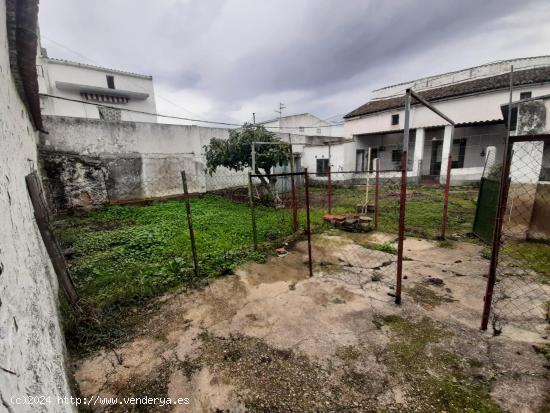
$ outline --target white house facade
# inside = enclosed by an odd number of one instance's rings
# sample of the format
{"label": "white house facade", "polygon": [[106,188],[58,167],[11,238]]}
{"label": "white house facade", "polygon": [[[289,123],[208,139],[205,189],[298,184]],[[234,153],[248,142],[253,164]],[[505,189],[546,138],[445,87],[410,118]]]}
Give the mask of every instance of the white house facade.
{"label": "white house facade", "polygon": [[321,119],[309,113],[300,114],[285,116],[272,119],[267,121],[260,122],[257,124],[264,126],[269,130],[274,132],[289,133],[298,135],[317,136],[342,136],[342,130],[339,126]]}
{"label": "white house facade", "polygon": [[448,155],[452,155],[452,175],[454,183],[479,180],[489,156],[501,160],[506,130],[501,108],[509,99],[509,66],[514,65],[514,77],[513,100],[520,100],[550,94],[550,55],[532,58],[518,59],[489,64],[391,86],[374,91],[375,97],[365,104],[344,116],[344,136],[355,141],[355,170],[363,171],[368,168],[366,157],[370,149],[372,159],[381,158],[381,170],[400,170],[404,121],[404,97],[406,88],[411,88],[455,122],[454,136],[451,136],[451,127],[447,122],[425,107],[413,101],[410,116],[411,136],[408,151],[408,175],[428,181],[446,173]]}
{"label": "white house facade", "polygon": [[[37,67],[42,114],[46,115],[63,116],[116,121],[157,122],[157,117],[149,113],[156,113],[155,97],[152,76],[132,73],[64,60],[47,57],[44,48],[41,55],[37,60]],[[136,112],[127,111],[122,109],[128,109]]]}

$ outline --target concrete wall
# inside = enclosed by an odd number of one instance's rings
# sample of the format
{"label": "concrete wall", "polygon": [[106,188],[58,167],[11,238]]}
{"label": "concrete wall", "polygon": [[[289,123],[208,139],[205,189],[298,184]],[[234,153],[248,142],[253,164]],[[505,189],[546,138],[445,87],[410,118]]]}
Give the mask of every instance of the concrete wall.
{"label": "concrete wall", "polygon": [[[128,103],[122,104],[104,103],[111,106],[155,113],[156,109],[153,81],[150,76],[136,75],[115,70],[70,62],[61,61],[43,57],[37,63],[38,69],[40,93],[48,94],[81,101],[83,100],[78,91],[69,91],[58,88],[56,82],[66,82],[86,86],[107,88],[106,74],[114,76],[115,88],[119,90],[124,90],[141,93],[145,93],[150,96],[145,99],[131,99]],[[95,119],[100,119],[98,107],[87,104],[46,97],[41,97],[42,114],[49,115],[65,116]],[[156,122],[156,116],[121,111],[122,121]]]}
{"label": "concrete wall", "polygon": [[[25,176],[37,166],[36,135],[24,105],[16,91],[8,59],[8,46],[6,38],[6,0],[0,0],[0,211],[0,332],[0,412],[73,412],[72,406],[57,404],[57,397],[71,396],[64,364],[64,341],[58,317],[57,298],[58,287],[54,273],[34,220],[32,206],[26,190]],[[26,396],[49,396],[52,403],[39,406],[33,406],[17,404],[17,399]]]}
{"label": "concrete wall", "polygon": [[531,221],[527,236],[531,239],[540,240],[550,240],[550,221],[548,217],[550,210],[550,182],[540,182],[538,185],[533,208],[532,211]]}
{"label": "concrete wall", "polygon": [[[205,172],[204,147],[213,138],[228,139],[230,130],[195,126],[137,122],[108,122],[97,120],[63,117],[44,117],[45,128],[50,134],[40,134],[41,167],[49,190],[51,205],[54,211],[98,205],[108,202],[118,202],[175,196],[183,193],[180,171],[185,170],[188,175],[189,190],[193,192],[221,189],[229,180],[217,179],[216,176],[244,176],[221,167],[212,177]],[[234,178],[241,183],[241,178]]]}

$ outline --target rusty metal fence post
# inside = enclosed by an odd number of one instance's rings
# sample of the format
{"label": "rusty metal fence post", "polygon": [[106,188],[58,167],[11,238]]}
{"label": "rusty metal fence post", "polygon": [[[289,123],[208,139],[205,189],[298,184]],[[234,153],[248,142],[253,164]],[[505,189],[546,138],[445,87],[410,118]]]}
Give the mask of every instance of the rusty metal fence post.
{"label": "rusty metal fence post", "polygon": [[378,230],[379,220],[379,201],[380,179],[380,160],[378,157],[376,160],[375,187],[375,205],[374,222],[375,230]]}
{"label": "rusty metal fence post", "polygon": [[400,198],[399,221],[398,240],[396,274],[395,301],[396,304],[401,304],[402,277],[403,267],[403,253],[404,245],[405,223],[406,203],[407,181],[407,170],[408,152],[409,136],[410,132],[409,125],[410,110],[411,104],[411,90],[407,89],[405,100],[405,108],[404,131],[403,147],[401,163],[401,185]]}
{"label": "rusty metal fence post", "polygon": [[450,154],[448,158],[447,170],[446,181],[444,191],[444,198],[443,213],[440,236],[441,240],[445,240],[446,236],[446,231],[448,219],[448,212],[449,194],[451,178],[452,162],[452,155]]}
{"label": "rusty metal fence post", "polygon": [[504,218],[506,211],[507,199],[509,184],[508,186],[512,153],[512,145],[507,138],[507,144],[504,152],[500,186],[499,193],[497,212],[493,234],[491,258],[489,272],[487,280],[482,317],[481,330],[487,330],[493,297],[494,285],[495,287],[499,253],[501,242],[501,237]]}
{"label": "rusty metal fence post", "polygon": [[329,164],[328,171],[328,177],[327,175],[328,183],[328,189],[327,187],[328,193],[328,214],[331,214],[332,212],[332,180],[331,167]]}
{"label": "rusty metal fence post", "polygon": [[252,189],[253,187],[252,178],[252,174],[250,171],[248,174],[248,189],[249,205],[251,213],[252,224],[253,240],[254,250],[258,250],[257,229],[256,220],[255,207],[253,197],[253,193]]}
{"label": "rusty metal fence post", "polygon": [[192,221],[192,215],[190,202],[187,183],[186,175],[185,171],[181,171],[182,180],[184,193],[184,201],[185,205],[190,238],[192,253],[195,277],[199,278],[199,271],[197,255],[195,239]]}
{"label": "rusty metal fence post", "polygon": [[306,228],[308,248],[308,262],[309,276],[312,277],[313,275],[312,265],[311,230],[310,213],[309,190],[309,179],[308,172],[307,168],[304,168],[305,195],[306,211]]}

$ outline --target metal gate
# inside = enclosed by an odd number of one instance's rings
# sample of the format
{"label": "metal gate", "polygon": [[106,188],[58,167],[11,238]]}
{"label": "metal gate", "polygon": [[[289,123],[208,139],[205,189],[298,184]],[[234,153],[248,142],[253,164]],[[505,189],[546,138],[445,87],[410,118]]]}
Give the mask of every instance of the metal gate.
{"label": "metal gate", "polygon": [[550,214],[550,182],[545,181],[544,167],[550,148],[550,135],[510,136],[503,162],[492,247],[491,263],[487,284],[481,329],[486,329],[490,322],[495,333],[499,333],[505,324],[512,324],[518,327],[544,333],[550,321],[550,228],[547,221]]}

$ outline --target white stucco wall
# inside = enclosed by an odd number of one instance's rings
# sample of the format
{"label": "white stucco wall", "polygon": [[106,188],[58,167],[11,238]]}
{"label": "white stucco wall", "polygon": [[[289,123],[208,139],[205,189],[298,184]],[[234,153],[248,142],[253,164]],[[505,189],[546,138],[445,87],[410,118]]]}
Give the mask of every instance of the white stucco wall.
{"label": "white stucco wall", "polygon": [[[341,129],[337,128],[333,128],[333,126],[327,122],[309,113],[294,115],[282,117],[281,119],[275,119],[261,124],[273,132],[277,132],[308,135],[338,136],[333,134],[333,129],[341,133]],[[303,131],[300,127],[304,127]]]}
{"label": "white stucco wall", "polygon": [[[435,102],[434,106],[457,123],[465,123],[496,120],[502,120],[501,105],[509,102],[509,93],[506,89],[492,92]],[[390,110],[347,120],[344,125],[344,136],[349,138],[355,135],[395,130],[402,130],[404,126],[404,109]],[[424,106],[416,105],[411,107],[410,128],[422,128],[438,126],[442,126],[446,124],[444,120]],[[519,100],[520,92],[531,90],[533,97],[550,94],[550,84],[545,85],[515,87],[513,94],[513,100]],[[399,114],[399,124],[391,126],[391,118],[392,114]]]}
{"label": "white stucco wall", "polygon": [[[106,75],[114,76],[115,89],[148,94],[149,98],[142,100],[132,99],[126,104],[105,103],[111,106],[147,112],[156,113],[156,107],[153,82],[151,76],[135,75],[116,70],[69,62],[46,58],[39,58],[38,69],[40,92],[56,96],[83,101],[78,91],[69,91],[57,88],[56,82],[66,82],[80,85],[107,88]],[[66,116],[99,119],[99,114],[97,107],[89,104],[66,101],[42,96],[41,103],[44,115]],[[156,116],[122,111],[122,120],[142,122],[157,122]]]}
{"label": "white stucco wall", "polygon": [[[344,142],[346,143],[332,144],[330,146],[330,161],[331,169],[334,174],[341,171],[354,171],[355,166],[354,162],[355,152],[355,142]],[[303,151],[302,162],[302,168],[308,168],[308,172],[316,172],[317,159],[329,159],[329,145],[315,145],[313,146],[306,146]],[[335,174],[335,179],[339,179],[338,178]]]}
{"label": "white stucco wall", "polygon": [[229,129],[204,127],[192,125],[181,125],[139,122],[108,122],[101,120],[84,119],[65,117],[54,117],[46,116],[44,119],[45,127],[51,134],[41,136],[41,146],[52,150],[69,151],[86,155],[109,153],[176,154],[192,154],[197,156],[203,153],[203,148],[213,137],[225,139],[229,138]]}
{"label": "white stucco wall", "polygon": [[[64,366],[64,343],[59,321],[57,305],[57,285],[56,278],[34,220],[32,206],[26,190],[25,176],[35,168],[37,163],[36,134],[23,104],[15,88],[8,60],[8,46],[6,38],[6,15],[5,0],[0,0],[0,208],[0,328],[0,412],[74,412],[73,406],[57,404],[57,397],[71,396]],[[51,402],[36,406],[17,404],[17,398],[26,396],[49,396]]]}

